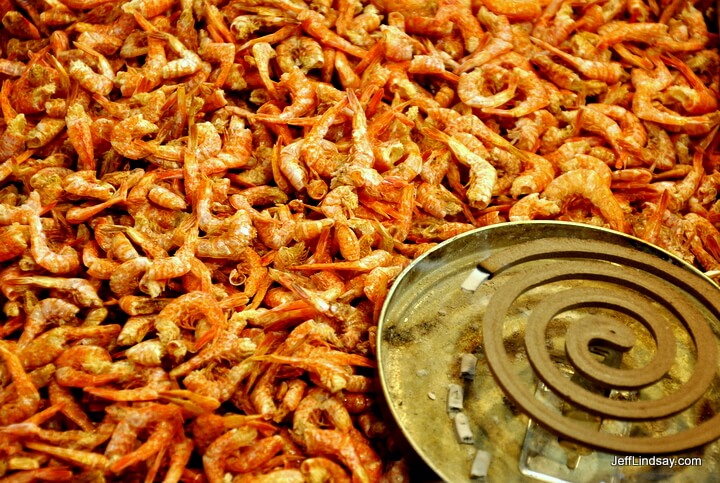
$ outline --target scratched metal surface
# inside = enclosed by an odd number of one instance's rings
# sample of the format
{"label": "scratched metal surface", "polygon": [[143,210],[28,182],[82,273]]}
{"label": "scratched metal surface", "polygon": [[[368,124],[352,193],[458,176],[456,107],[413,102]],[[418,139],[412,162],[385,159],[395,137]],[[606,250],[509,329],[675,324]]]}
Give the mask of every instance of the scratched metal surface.
{"label": "scratched metal surface", "polygon": [[[493,278],[485,282],[473,293],[462,292],[460,286],[479,261],[497,252],[524,242],[550,236],[597,240],[648,253],[676,265],[716,289],[715,285],[698,271],[664,251],[619,233],[572,223],[550,222],[521,222],[495,225],[464,234],[437,247],[414,262],[397,280],[388,296],[381,316],[378,339],[378,355],[381,383],[391,412],[411,447],[441,479],[459,483],[468,480],[472,458],[478,449],[492,453],[489,481],[531,481],[520,472],[521,460],[524,468],[540,468],[539,473],[555,474],[555,481],[598,481],[599,477],[629,481],[647,481],[651,478],[672,476],[673,481],[713,481],[720,472],[720,443],[715,442],[686,454],[703,456],[703,466],[669,470],[639,466],[607,471],[610,455],[597,450],[582,457],[577,471],[567,472],[564,464],[557,462],[557,437],[532,424],[528,433],[529,419],[510,402],[498,386],[483,358],[482,318],[497,281]],[[547,295],[579,283],[572,281],[528,293],[509,316],[503,329],[506,351],[518,360],[524,359],[523,326],[526,312]],[[475,438],[474,445],[460,444],[446,409],[447,386],[451,382],[465,385],[465,412],[469,417]],[[683,379],[692,366],[693,340],[680,330],[677,334],[679,361],[674,377]],[[470,351],[478,355],[477,375],[471,383],[462,382],[459,372],[459,354]],[[653,336],[640,331],[634,356],[641,364],[652,357]],[[720,407],[720,375],[716,375],[715,381],[703,402],[716,413]],[[527,460],[529,446],[533,452],[544,445],[548,447],[544,468]],[[517,371],[530,387],[541,387],[531,369],[520,364]],[[698,412],[694,410],[673,419],[672,426],[691,425]],[[716,317],[704,312],[711,324],[717,340],[720,328]],[[547,343],[563,352],[561,339]],[[573,315],[569,314],[564,324],[573,323]],[[602,282],[587,282],[596,284],[602,290]]]}

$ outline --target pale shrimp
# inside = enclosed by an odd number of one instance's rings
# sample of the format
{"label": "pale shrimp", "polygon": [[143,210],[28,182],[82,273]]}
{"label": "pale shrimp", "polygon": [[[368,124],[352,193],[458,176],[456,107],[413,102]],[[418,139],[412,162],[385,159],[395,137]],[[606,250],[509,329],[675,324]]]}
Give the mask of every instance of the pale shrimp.
{"label": "pale shrimp", "polygon": [[636,148],[641,148],[645,146],[647,142],[647,131],[636,115],[621,106],[598,103],[591,103],[586,106],[586,109],[591,109],[601,113],[617,121],[621,130],[621,139],[630,144]]}
{"label": "pale shrimp", "polygon": [[0,138],[0,162],[6,160],[21,151],[25,145],[25,131],[27,126],[27,122],[24,114],[17,114],[10,120],[8,122],[5,130]]}
{"label": "pale shrimp", "polygon": [[14,384],[17,399],[11,403],[5,402],[0,410],[0,424],[6,425],[21,421],[36,413],[40,402],[40,396],[37,389],[25,371],[21,360],[6,341],[0,341],[0,355],[4,361],[7,372],[12,379]]}
{"label": "pale shrimp", "polygon": [[427,128],[425,131],[427,135],[448,145],[451,150],[458,160],[470,168],[470,177],[469,188],[467,194],[470,205],[475,208],[482,209],[486,207],[490,202],[492,198],[492,193],[497,181],[497,173],[494,167],[485,159],[476,153],[471,151],[461,142],[456,138],[433,128]]}
{"label": "pale shrimp", "polygon": [[28,370],[43,366],[52,362],[68,348],[70,342],[82,339],[94,339],[96,344],[108,343],[106,339],[112,339],[120,332],[120,325],[107,325],[87,327],[74,327],[66,325],[48,330],[28,343],[19,355],[24,367]]}
{"label": "pale shrimp", "polygon": [[66,387],[80,387],[101,386],[118,379],[128,377],[122,370],[113,370],[112,358],[106,349],[98,346],[90,345],[78,345],[69,348],[55,360],[56,368],[55,378],[59,385]]}
{"label": "pale shrimp", "polygon": [[348,161],[351,165],[366,168],[371,168],[375,160],[372,144],[368,138],[367,125],[367,121],[364,110],[357,97],[351,90],[347,90],[347,95],[348,105],[353,112],[352,125],[352,144],[349,155]]}
{"label": "pale shrimp", "polygon": [[521,198],[510,207],[508,217],[509,221],[516,221],[533,220],[537,218],[552,218],[560,213],[560,207],[557,201],[540,198],[539,193],[535,192]]}
{"label": "pale shrimp", "polygon": [[335,144],[325,139],[325,137],[336,120],[348,104],[348,97],[343,96],[343,98],[325,111],[305,136],[300,148],[300,158],[306,165],[320,176],[326,178],[330,177],[339,168],[338,159],[338,150]]}
{"label": "pale shrimp", "polygon": [[49,117],[45,117],[38,122],[26,135],[26,147],[33,149],[37,149],[45,146],[63,131],[65,127],[65,121],[62,119],[57,119]]}
{"label": "pale shrimp", "polygon": [[151,122],[143,118],[142,114],[136,114],[123,120],[116,124],[112,131],[111,138],[111,143],[114,149],[123,156],[132,159],[141,159],[151,154],[150,150],[133,142],[136,139],[140,139],[147,135],[158,132],[158,126]]}
{"label": "pale shrimp", "polygon": [[4,241],[3,245],[0,245],[0,262],[8,261],[24,253],[28,247],[29,237],[27,227],[19,224],[11,224],[13,225],[0,227],[0,238]]}
{"label": "pale shrimp", "polygon": [[95,198],[104,201],[110,199],[117,190],[109,183],[98,180],[94,170],[79,170],[64,177],[62,182],[65,192],[83,198]]}
{"label": "pale shrimp", "polygon": [[292,99],[292,103],[284,108],[279,115],[280,119],[286,119],[300,117],[311,111],[317,105],[317,98],[315,89],[312,83],[305,75],[302,70],[297,67],[287,73],[282,73],[280,80],[280,85],[288,89]]}
{"label": "pale shrimp", "polygon": [[300,155],[304,141],[302,138],[286,146],[284,146],[280,152],[278,161],[279,169],[296,191],[302,191],[307,185],[310,180],[308,171],[300,161]]}
{"label": "pale shrimp", "polygon": [[79,278],[66,278],[35,275],[30,276],[22,276],[6,280],[5,283],[11,285],[34,285],[42,288],[53,289],[68,293],[74,300],[76,304],[82,307],[103,307],[102,299],[98,296],[96,287],[88,280]]}
{"label": "pale shrimp", "polygon": [[18,347],[23,348],[38,335],[46,330],[47,325],[52,322],[59,325],[63,325],[75,320],[75,317],[80,310],[78,306],[57,298],[48,298],[40,301],[29,314],[25,323],[24,329],[18,340]]}
{"label": "pale shrimp", "polygon": [[[151,403],[141,407],[127,407],[111,406],[107,408],[108,415],[119,422],[106,446],[105,456],[108,460],[111,471],[118,472],[127,467],[141,461],[146,461],[153,455],[164,449],[168,445],[182,424],[182,415],[180,407],[170,404],[163,404]],[[150,432],[147,440],[134,450],[139,433],[153,424],[154,431]]]}
{"label": "pale shrimp", "polygon": [[[669,209],[674,212],[679,211],[696,192],[700,184],[705,173],[703,163],[704,151],[698,148],[693,155],[692,164],[692,168],[683,179],[677,182],[673,185],[670,193],[671,197],[669,204]],[[713,138],[712,133],[708,138]]]}
{"label": "pale shrimp", "polygon": [[40,198],[37,192],[34,191],[29,195],[28,202],[32,208],[33,214],[28,216],[32,256],[39,265],[54,274],[64,274],[74,272],[80,268],[80,260],[77,251],[68,245],[63,246],[59,253],[52,251],[48,245],[48,240],[42,225],[40,214],[42,208],[40,204]]}
{"label": "pale shrimp", "polygon": [[149,38],[154,38],[166,41],[170,48],[179,58],[167,62],[162,68],[162,77],[165,79],[173,79],[175,78],[189,76],[198,72],[204,63],[197,53],[189,49],[175,36],[165,32],[155,30],[148,33]]}
{"label": "pale shrimp", "polygon": [[35,442],[26,442],[25,446],[36,451],[48,454],[61,460],[70,462],[77,466],[90,470],[94,470],[107,471],[109,464],[107,458],[100,454],[90,451],[72,449]]}
{"label": "pale shrimp", "polygon": [[172,369],[169,373],[171,377],[182,377],[210,362],[219,359],[234,360],[232,361],[240,362],[255,353],[257,346],[251,339],[239,337],[233,333],[228,331],[221,331],[216,339],[210,344],[201,349],[194,357]]}
{"label": "pale shrimp", "polygon": [[176,211],[184,211],[187,207],[187,203],[183,197],[174,191],[164,185],[156,184],[148,191],[148,199],[154,203],[164,208]]}
{"label": "pale shrimp", "polygon": [[517,103],[512,109],[500,109],[488,107],[483,108],[483,112],[487,114],[495,114],[500,116],[521,117],[525,116],[543,108],[547,107],[550,102],[547,90],[542,83],[538,81],[537,75],[532,71],[514,67],[511,72],[517,79],[517,88],[523,93],[525,98]]}
{"label": "pale shrimp", "polygon": [[[703,13],[691,3],[683,2],[683,8],[676,16],[668,21],[668,38],[661,39],[655,44],[666,52],[691,52],[700,50],[706,47],[710,39],[707,24]],[[663,14],[672,13],[669,9]]]}
{"label": "pale shrimp", "polygon": [[455,195],[442,185],[435,185],[423,182],[417,188],[417,195],[416,199],[422,209],[433,216],[440,218],[455,215],[463,211],[462,203]]}
{"label": "pale shrimp", "polygon": [[[279,43],[276,49],[278,65],[283,72],[290,72],[294,66],[299,67],[306,75],[310,70],[322,68],[325,63],[322,48],[318,42],[312,38],[294,35]],[[340,29],[339,24],[337,28],[339,33]]]}
{"label": "pale shrimp", "polygon": [[[175,411],[165,419],[158,421],[155,425],[147,440],[136,449],[129,453],[122,456],[110,465],[109,470],[117,473],[127,468],[140,462],[146,461],[159,452],[164,452],[174,437],[177,432],[182,431],[182,417],[179,407],[168,405],[167,408],[175,408]],[[153,479],[153,472],[158,470],[156,469],[148,472],[149,477]]]}
{"label": "pale shrimp", "polygon": [[329,46],[361,59],[367,54],[366,50],[353,44],[329,29],[325,24],[325,17],[321,14],[309,8],[301,10],[296,17],[302,23],[302,27],[309,35],[317,40],[321,43]]}
{"label": "pale shrimp", "polygon": [[3,483],[32,483],[38,481],[70,481],[75,475],[70,469],[64,466],[50,466],[40,468],[20,470],[16,471],[9,475],[5,475],[3,478]]}
{"label": "pale shrimp", "polygon": [[[382,470],[381,460],[363,437],[359,435],[353,425],[349,415],[343,406],[340,399],[327,393],[319,388],[314,388],[309,391],[296,410],[293,420],[293,431],[310,455],[315,456],[327,455],[335,457],[351,470],[353,481],[367,483],[379,480]],[[324,428],[315,423],[323,414],[331,424],[331,428]]]}
{"label": "pale shrimp", "polygon": [[90,92],[100,94],[106,96],[111,92],[114,86],[113,81],[104,75],[94,72],[86,63],[81,60],[72,60],[68,68],[68,74],[80,84],[85,89]]}
{"label": "pale shrimp", "polygon": [[[183,223],[187,229],[187,233],[183,243],[173,256],[155,259],[153,259],[139,283],[139,288],[152,297],[158,296],[162,292],[158,289],[158,284],[153,282],[164,281],[183,276],[191,270],[191,261],[194,257],[198,241],[198,229],[197,222],[193,220],[193,224]],[[150,287],[154,287],[156,290],[151,290]]]}
{"label": "pale shrimp", "polygon": [[129,190],[141,177],[143,173],[133,173],[125,180],[121,184],[117,192],[109,199],[101,203],[88,206],[76,206],[69,209],[66,213],[66,222],[73,224],[78,224],[83,223],[100,212],[109,207],[125,201]]}
{"label": "pale shrimp", "polygon": [[670,86],[673,81],[672,75],[660,59],[652,58],[656,70],[651,72],[637,68],[633,69],[631,73],[631,81],[635,90],[632,100],[632,111],[640,119],[666,125],[689,129],[700,129],[706,132],[718,122],[708,115],[694,116],[684,116],[666,108],[662,109],[655,106],[653,100],[657,93]]}
{"label": "pale shrimp", "polygon": [[494,59],[506,53],[510,52],[513,48],[513,36],[508,18],[502,15],[497,15],[489,10],[485,6],[481,6],[477,14],[478,20],[489,28],[491,36],[488,42],[484,44],[482,48],[475,49],[471,54],[463,59],[462,62],[454,72],[460,74],[468,72],[474,68],[481,66]]}
{"label": "pale shrimp", "polygon": [[404,159],[393,167],[382,174],[386,181],[398,179],[407,182],[414,180],[417,176],[421,174],[423,170],[423,157],[418,145],[408,137],[404,137],[401,144],[402,150],[402,155],[404,155]]}
{"label": "pale shrimp", "polygon": [[314,457],[306,459],[301,463],[300,470],[308,481],[331,481],[339,483],[350,483],[351,480],[347,473],[341,466],[330,459],[323,457]]}
{"label": "pale shrimp", "polygon": [[555,11],[551,22],[544,21],[545,19],[538,20],[534,25],[532,35],[554,46],[562,44],[578,26],[579,22],[573,12],[573,3],[569,1],[564,1],[560,2],[552,2],[545,10],[543,17],[545,17],[545,12]]}
{"label": "pale shrimp", "polygon": [[[460,75],[457,88],[457,94],[462,101],[469,106],[477,108],[493,108],[501,106],[512,100],[515,96],[519,80],[517,73],[513,71],[508,71],[499,66],[490,64],[475,69],[468,73],[466,72]],[[507,87],[491,94],[484,92],[491,90],[496,85],[501,83]],[[486,82],[491,84],[489,89],[485,87]]]}
{"label": "pale shrimp", "polygon": [[612,229],[626,233],[630,233],[628,224],[625,220],[623,209],[608,186],[604,183],[601,177],[594,171],[586,169],[576,169],[562,174],[553,180],[542,193],[543,198],[560,203],[567,203],[575,196],[581,196],[589,201],[598,209],[605,220]]}
{"label": "pale shrimp", "polygon": [[559,49],[539,39],[531,37],[532,40],[543,48],[559,57],[589,79],[599,80],[608,84],[613,84],[624,79],[627,75],[622,65],[616,62],[604,62],[584,59],[570,54]]}
{"label": "pale shrimp", "polygon": [[240,449],[254,444],[258,434],[257,430],[249,426],[245,426],[229,430],[212,442],[206,450],[203,456],[203,464],[205,471],[205,475],[210,483],[223,483],[225,480],[224,476],[228,458]]}
{"label": "pale shrimp", "polygon": [[234,455],[229,457],[226,466],[227,470],[234,473],[247,473],[256,470],[269,461],[285,448],[285,441],[283,435],[278,434],[262,438],[254,442],[251,447],[242,449]]}
{"label": "pale shrimp", "polygon": [[253,221],[250,213],[246,210],[239,210],[224,220],[221,231],[216,235],[200,238],[197,243],[196,254],[199,257],[222,258],[228,258],[233,259],[239,255],[257,236],[258,232],[253,226]]}
{"label": "pale shrimp", "polygon": [[166,298],[153,298],[141,296],[129,295],[124,295],[118,301],[118,305],[122,311],[131,316],[155,314],[157,313],[170,303],[172,299]]}
{"label": "pale shrimp", "polygon": [[140,278],[151,267],[151,261],[145,257],[136,257],[121,263],[111,275],[109,281],[109,286],[112,292],[119,296],[132,294],[138,287]]}
{"label": "pale shrimp", "polygon": [[616,44],[626,42],[642,42],[650,44],[655,44],[659,41],[666,38],[668,34],[668,26],[662,23],[650,22],[638,22],[612,21],[600,26],[598,30],[600,38],[596,48],[603,49]]}
{"label": "pale shrimp", "polygon": [[690,85],[690,89],[681,89],[681,86],[670,86],[667,90],[668,95],[675,98],[681,103],[682,107],[688,114],[697,115],[708,114],[718,109],[718,102],[717,97],[710,87],[708,87],[686,63],[671,54],[664,54],[661,59],[666,63],[678,69],[687,80]]}
{"label": "pale shrimp", "polygon": [[193,323],[202,319],[206,319],[210,326],[203,334],[198,334],[199,336],[195,342],[195,350],[199,349],[212,340],[226,324],[226,318],[216,299],[212,295],[202,292],[191,292],[182,295],[165,306],[155,318],[155,327],[161,341],[166,345],[180,339],[180,327],[191,329]]}

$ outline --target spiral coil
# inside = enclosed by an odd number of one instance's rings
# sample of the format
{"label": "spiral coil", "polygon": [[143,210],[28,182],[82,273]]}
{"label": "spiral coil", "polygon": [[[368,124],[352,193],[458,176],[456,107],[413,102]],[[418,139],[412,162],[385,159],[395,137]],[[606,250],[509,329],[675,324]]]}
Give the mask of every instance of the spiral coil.
{"label": "spiral coil", "polygon": [[[603,286],[571,285],[543,297],[526,317],[525,350],[535,376],[565,402],[603,418],[633,422],[668,418],[691,408],[707,394],[715,381],[718,365],[717,339],[710,326],[709,317],[720,318],[720,303],[716,289],[682,267],[642,252],[595,240],[549,238],[527,242],[496,253],[481,262],[478,267],[491,274],[497,284],[484,315],[482,327],[485,357],[497,383],[516,405],[537,422],[565,438],[592,448],[614,452],[648,454],[680,452],[714,441],[720,437],[720,414],[676,433],[656,436],[627,436],[600,431],[567,418],[559,411],[544,404],[535,397],[534,391],[517,372],[504,347],[503,327],[513,304],[533,288],[560,281],[589,280],[601,282]],[[560,314],[582,308],[603,309],[574,321],[565,334],[565,351],[567,360],[575,371],[594,384],[609,389],[638,391],[642,396],[635,400],[613,399],[576,384],[564,375],[552,359],[546,344],[547,325]],[[650,333],[655,345],[654,357],[641,368],[613,368],[600,363],[589,350],[591,343],[600,343],[623,352],[630,350],[636,341],[631,328],[612,317],[602,315],[603,311],[620,313],[636,321]],[[671,323],[680,323],[692,342],[695,360],[692,375],[670,394],[657,398],[648,398],[642,390],[662,380],[677,362],[677,346]]]}

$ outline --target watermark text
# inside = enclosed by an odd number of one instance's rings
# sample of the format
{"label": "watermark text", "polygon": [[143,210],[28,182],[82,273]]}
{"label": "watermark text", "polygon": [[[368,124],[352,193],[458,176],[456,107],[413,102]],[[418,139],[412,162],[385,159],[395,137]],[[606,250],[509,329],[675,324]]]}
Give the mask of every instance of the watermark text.
{"label": "watermark text", "polygon": [[702,466],[702,457],[686,457],[664,456],[643,456],[629,455],[627,456],[615,456],[610,465],[617,466],[663,466],[671,468],[678,466]]}

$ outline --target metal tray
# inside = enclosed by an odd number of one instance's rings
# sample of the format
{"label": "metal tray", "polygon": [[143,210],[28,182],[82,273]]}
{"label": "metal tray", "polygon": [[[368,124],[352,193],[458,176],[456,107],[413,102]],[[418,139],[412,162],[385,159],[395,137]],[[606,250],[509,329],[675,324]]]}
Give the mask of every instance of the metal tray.
{"label": "metal tray", "polygon": [[[720,292],[717,285],[695,268],[659,248],[614,231],[574,223],[533,221],[493,225],[468,232],[441,244],[417,259],[399,276],[388,295],[380,317],[378,348],[380,380],[390,411],[410,445],[439,477],[452,483],[470,481],[475,457],[474,480],[613,481],[653,481],[670,477],[675,481],[716,481],[720,451],[720,384],[717,341],[720,334]],[[461,354],[472,354],[477,360],[474,378],[461,374]],[[468,417],[471,441],[461,441],[456,426],[458,411]],[[465,394],[460,408],[448,408],[449,388],[460,386]],[[694,457],[693,465],[679,466],[679,457]]]}

